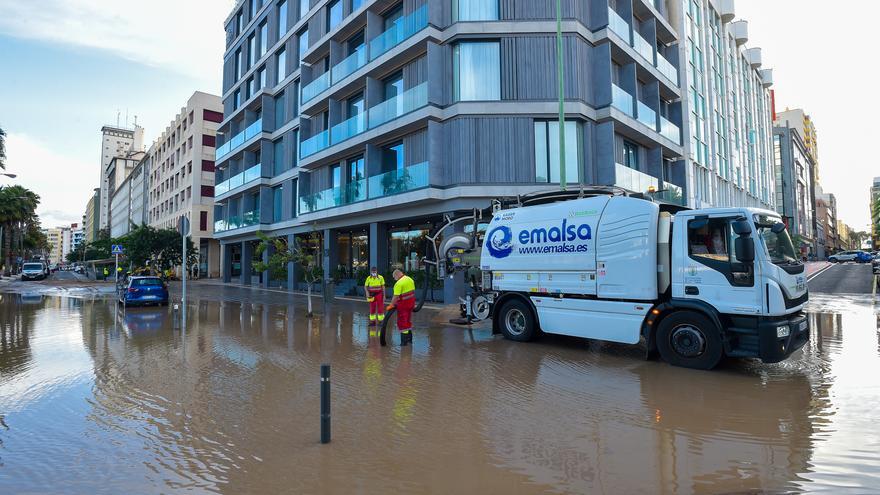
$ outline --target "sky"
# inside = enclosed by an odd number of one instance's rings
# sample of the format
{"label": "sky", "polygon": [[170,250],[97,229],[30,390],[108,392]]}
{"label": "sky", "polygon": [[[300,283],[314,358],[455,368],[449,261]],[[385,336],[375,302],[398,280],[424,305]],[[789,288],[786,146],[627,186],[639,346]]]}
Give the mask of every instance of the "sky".
{"label": "sky", "polygon": [[[101,0],[0,0],[0,124],[8,133],[8,172],[19,174],[13,182],[32,189],[43,198],[39,215],[45,228],[79,222],[92,191],[99,184],[100,128],[105,124],[135,122],[144,127],[148,144],[165,128],[195,90],[220,94],[224,39],[223,23],[235,0],[161,0],[139,1]],[[880,1],[852,0],[845,4],[820,0],[736,0],[737,17],[750,21],[749,47],[762,47],[764,67],[773,67],[777,108],[804,108],[813,118],[819,133],[820,179],[824,191],[836,194],[840,218],[858,230],[865,230],[869,222],[869,189],[873,176],[880,176],[880,160],[869,150],[880,109],[880,101],[872,87],[878,76],[873,54],[875,19],[880,18]],[[0,184],[11,183],[3,177]]]}

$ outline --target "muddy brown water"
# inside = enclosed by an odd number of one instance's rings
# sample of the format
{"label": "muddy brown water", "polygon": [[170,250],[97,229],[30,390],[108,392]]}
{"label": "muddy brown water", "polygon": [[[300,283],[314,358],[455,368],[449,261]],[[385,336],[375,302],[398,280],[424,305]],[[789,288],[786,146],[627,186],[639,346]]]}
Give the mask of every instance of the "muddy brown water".
{"label": "muddy brown water", "polygon": [[[363,306],[343,302],[324,308],[317,318],[305,319],[303,299],[285,305],[205,300],[191,303],[187,328],[175,328],[169,309],[146,308],[121,311],[109,300],[0,293],[0,493],[717,493],[822,491],[864,493],[880,490],[880,322],[869,300],[815,297],[811,305],[812,341],[787,362],[768,366],[754,361],[730,361],[711,373],[678,369],[657,361],[643,361],[641,348],[547,336],[536,343],[520,344],[493,337],[485,325],[469,330],[442,323],[448,315],[427,311],[417,316],[414,346],[381,348],[369,332]],[[332,363],[333,442],[319,445],[319,365]]]}

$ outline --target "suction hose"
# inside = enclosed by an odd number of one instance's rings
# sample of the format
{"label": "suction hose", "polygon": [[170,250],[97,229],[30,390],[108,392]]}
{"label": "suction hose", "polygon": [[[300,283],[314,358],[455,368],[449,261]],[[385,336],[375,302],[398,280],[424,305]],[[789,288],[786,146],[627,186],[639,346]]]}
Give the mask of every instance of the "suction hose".
{"label": "suction hose", "polygon": [[[430,269],[431,265],[428,263],[424,264],[425,279],[421,300],[413,310],[413,312],[419,312],[422,308],[427,298],[429,286],[430,286]],[[387,346],[386,335],[387,326],[391,316],[396,312],[396,308],[393,307],[385,313],[381,328],[379,334],[380,342],[381,346]]]}

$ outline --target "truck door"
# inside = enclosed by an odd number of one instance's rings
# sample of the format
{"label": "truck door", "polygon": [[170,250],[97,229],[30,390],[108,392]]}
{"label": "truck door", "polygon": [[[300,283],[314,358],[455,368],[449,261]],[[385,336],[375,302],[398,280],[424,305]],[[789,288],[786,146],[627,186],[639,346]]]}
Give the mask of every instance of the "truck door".
{"label": "truck door", "polygon": [[736,260],[735,245],[734,241],[737,236],[734,232],[731,224],[738,217],[728,216],[720,217],[697,217],[688,220],[686,227],[686,255],[675,257],[682,260],[682,266],[678,268],[681,282],[674,287],[674,296],[690,299],[697,299],[709,303],[722,313],[735,314],[760,314],[761,302],[755,281],[758,276],[755,272],[756,263],[741,263]]}

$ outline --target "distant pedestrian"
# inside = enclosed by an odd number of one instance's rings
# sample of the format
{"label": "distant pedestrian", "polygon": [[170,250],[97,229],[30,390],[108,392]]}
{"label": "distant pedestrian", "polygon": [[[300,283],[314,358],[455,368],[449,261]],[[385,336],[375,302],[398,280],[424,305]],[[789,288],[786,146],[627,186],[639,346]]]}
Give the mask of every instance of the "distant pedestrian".
{"label": "distant pedestrian", "polygon": [[398,313],[397,324],[401,339],[401,346],[405,346],[412,342],[412,314],[415,307],[415,284],[412,278],[404,274],[399,268],[393,272],[393,276],[396,280],[393,291],[393,297],[390,304],[387,309],[396,308]]}
{"label": "distant pedestrian", "polygon": [[378,273],[377,267],[371,267],[370,275],[366,279],[364,283],[365,294],[369,305],[369,326],[375,326],[384,322],[384,304],[385,282],[384,277]]}
{"label": "distant pedestrian", "polygon": [[103,269],[103,278],[105,281],[108,280],[109,276],[109,270],[107,266],[106,265]]}

